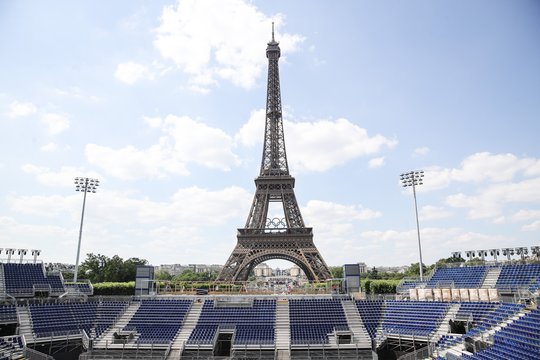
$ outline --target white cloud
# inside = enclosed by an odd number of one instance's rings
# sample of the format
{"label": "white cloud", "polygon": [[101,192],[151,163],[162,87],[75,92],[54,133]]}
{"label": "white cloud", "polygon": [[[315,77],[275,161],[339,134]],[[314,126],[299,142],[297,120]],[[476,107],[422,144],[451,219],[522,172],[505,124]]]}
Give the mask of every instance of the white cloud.
{"label": "white cloud", "polygon": [[[417,263],[419,260],[418,243],[416,229],[406,230],[407,231],[389,230],[380,231],[376,230],[361,232],[359,236],[346,241],[347,251],[353,254],[365,254],[363,258],[368,258],[368,264],[379,265],[387,265],[390,258],[399,259],[398,264]],[[437,259],[450,257],[452,251],[461,251],[470,249],[471,244],[474,244],[473,248],[494,248],[507,246],[513,240],[501,235],[492,235],[469,231],[461,228],[420,228],[423,260],[425,264],[434,263]]]}
{"label": "white cloud", "polygon": [[190,83],[200,90],[216,83],[220,80],[227,80],[238,86],[246,88],[252,87],[267,62],[263,48],[270,38],[271,21],[275,22],[277,40],[284,55],[293,52],[304,39],[301,35],[282,33],[278,30],[284,25],[283,15],[279,14],[268,17],[257,9],[253,4],[240,0],[179,0],[176,5],[167,6],[163,9],[160,26],[156,30],[155,46],[163,58],[171,60],[190,77]]}
{"label": "white cloud", "polygon": [[443,207],[440,207],[428,205],[422,207],[419,212],[419,219],[423,221],[442,219],[450,217],[453,214]]}
{"label": "white cloud", "polygon": [[533,219],[540,219],[540,210],[528,210],[522,209],[517,212],[510,217],[514,221],[527,221]]}
{"label": "white cloud", "polygon": [[158,128],[161,127],[162,123],[162,119],[159,117],[151,117],[143,116],[143,119],[146,124],[150,127],[154,128]]}
{"label": "white cloud", "polygon": [[264,136],[265,126],[265,117],[266,111],[262,109],[251,111],[248,121],[240,129],[235,136],[235,142],[239,143],[245,146],[252,147],[256,145],[261,143]]}
{"label": "white cloud", "polygon": [[140,150],[130,145],[119,149],[113,149],[108,147],[90,143],[85,146],[85,154],[88,162],[101,168],[111,175],[118,178],[126,180],[133,180],[141,178],[163,178],[168,174],[189,175],[189,171],[185,168],[185,163],[177,160],[171,152],[171,149],[165,144],[160,144],[152,146],[148,149]]}
{"label": "white cloud", "polygon": [[42,121],[48,128],[48,133],[51,135],[55,135],[60,133],[66,130],[70,127],[70,122],[67,116],[62,114],[52,113],[48,113],[42,116]]}
{"label": "white cloud", "polygon": [[324,120],[313,122],[285,122],[285,134],[290,166],[297,171],[325,171],[333,167],[344,164],[351,160],[359,157],[379,153],[384,147],[392,148],[397,144],[397,140],[387,138],[379,134],[370,137],[366,129],[362,128],[346,119],[341,118],[334,121]]}
{"label": "white cloud", "polygon": [[[43,249],[43,240],[49,238],[55,239],[54,247],[59,247],[70,240],[75,245],[75,231],[56,225],[45,225],[27,224],[19,222],[14,217],[0,216],[0,242],[7,248]],[[47,254],[47,258],[51,258],[59,254]]]}
{"label": "white cloud", "polygon": [[29,102],[23,102],[13,101],[10,105],[8,116],[11,118],[23,117],[28,116],[37,112],[37,109],[35,105]]}
{"label": "white cloud", "polygon": [[[295,172],[306,171],[325,171],[359,157],[379,153],[384,147],[392,148],[397,144],[397,140],[387,138],[379,134],[370,137],[366,129],[362,128],[346,119],[341,118],[336,120],[320,120],[312,122],[296,122],[284,120],[284,128],[288,160],[291,170]],[[251,112],[248,122],[242,126],[235,136],[235,142],[250,147],[263,142],[265,128],[265,110],[261,109]],[[382,166],[384,162],[384,156],[370,160],[370,167]]]}
{"label": "white cloud", "polygon": [[135,62],[130,61],[128,62],[118,64],[114,75],[117,79],[127,84],[132,85],[139,80],[143,79],[147,79],[151,80],[155,77],[146,66]]}
{"label": "white cloud", "polygon": [[302,211],[306,217],[306,223],[309,219],[309,223],[316,224],[338,222],[362,221],[382,217],[382,212],[364,208],[358,205],[345,205],[319,200],[310,200]]}
{"label": "white cloud", "polygon": [[540,230],[540,220],[537,220],[529,224],[525,225],[521,228],[524,231],[536,231]]}
{"label": "white cloud", "polygon": [[385,163],[385,158],[383,157],[378,157],[369,160],[368,165],[371,168],[378,168],[382,167]]}
{"label": "white cloud", "polygon": [[87,144],[85,151],[87,160],[92,164],[102,168],[113,176],[128,180],[143,178],[161,178],[171,174],[186,176],[190,173],[187,167],[187,163],[195,163],[213,169],[228,171],[233,166],[237,166],[241,163],[239,159],[233,152],[233,139],[220,129],[211,127],[201,122],[193,120],[188,117],[179,117],[169,114],[165,119],[151,118],[145,118],[145,122],[152,127],[159,128],[163,134],[158,143],[146,149],[138,149],[131,145],[119,149],[115,149],[95,144]]}
{"label": "white cloud", "polygon": [[86,93],[80,88],[77,86],[71,86],[66,89],[54,88],[53,92],[60,96],[65,97],[71,98],[84,101],[88,101],[94,103],[102,101],[102,99],[95,95],[90,95]]}
{"label": "white cloud", "polygon": [[[191,263],[194,256],[201,256],[208,249],[207,262],[222,262],[236,242],[235,229],[229,224],[240,224],[249,209],[252,194],[241,188],[235,186],[217,190],[210,190],[197,187],[181,188],[168,198],[160,201],[109,190],[105,188],[87,198],[84,229],[83,252],[99,252],[111,255],[119,254],[135,256],[177,263]],[[53,222],[59,226],[41,226],[21,224],[13,218],[0,217],[0,238],[5,245],[9,243],[5,240],[22,239],[29,242],[24,245],[30,248],[50,249],[62,246],[62,253],[47,253],[47,259],[55,258],[70,262],[74,261],[76,238],[81,211],[82,195],[73,191],[66,196],[60,195],[38,196],[13,196],[8,198],[11,212],[15,216],[33,215],[43,217],[45,221]],[[194,251],[186,251],[187,244],[193,244]],[[224,231],[224,225],[230,232]]]}
{"label": "white cloud", "polygon": [[414,155],[417,156],[421,156],[426,155],[430,152],[430,148],[428,147],[419,147],[421,148],[416,148],[414,151]]}
{"label": "white cloud", "polygon": [[52,142],[49,143],[44,145],[40,147],[40,150],[44,152],[53,152],[57,150],[58,148],[57,144]]}
{"label": "white cloud", "polygon": [[448,196],[445,201],[447,205],[458,208],[464,208],[469,209],[468,214],[469,218],[475,219],[497,217],[501,214],[502,209],[505,204],[512,203],[534,203],[540,201],[540,178],[535,178],[513,183],[499,183],[484,187],[475,195],[468,195],[461,193]]}
{"label": "white cloud", "polygon": [[104,181],[104,177],[100,174],[92,171],[88,171],[82,168],[63,166],[58,172],[53,171],[46,167],[43,167],[32,164],[26,164],[21,166],[21,170],[29,174],[35,175],[38,182],[45,185],[54,187],[58,186],[69,187],[74,187],[73,182],[76,177],[84,177],[97,178]]}
{"label": "white cloud", "polygon": [[474,183],[479,183],[487,181],[492,182],[505,182],[514,179],[517,175],[521,174],[525,176],[535,176],[540,175],[540,159],[532,158],[519,158],[512,154],[491,154],[486,152],[472,154],[463,160],[460,168],[451,168],[431,167],[425,168],[425,176],[426,180],[422,190],[428,191],[447,187],[451,182]]}

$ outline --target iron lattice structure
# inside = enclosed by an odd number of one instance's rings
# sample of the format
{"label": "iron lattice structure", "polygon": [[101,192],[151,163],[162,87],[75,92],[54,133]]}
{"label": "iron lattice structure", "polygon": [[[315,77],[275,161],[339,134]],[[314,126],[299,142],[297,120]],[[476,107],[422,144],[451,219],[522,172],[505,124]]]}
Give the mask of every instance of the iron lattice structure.
{"label": "iron lattice structure", "polygon": [[[310,280],[325,280],[331,277],[329,269],[314,243],[312,229],[305,226],[294,192],[295,180],[289,173],[285,144],[283,125],[278,62],[280,55],[279,43],[274,40],[274,34],[272,30],[272,39],[268,44],[266,51],[269,64],[268,69],[265,133],[260,173],[255,181],[256,190],[250,212],[244,228],[238,229],[237,244],[218,277],[219,281],[245,281],[254,267],[262,262],[273,259],[281,259],[289,261],[299,266]],[[283,206],[284,219],[269,219],[268,214],[270,202],[281,202]]]}

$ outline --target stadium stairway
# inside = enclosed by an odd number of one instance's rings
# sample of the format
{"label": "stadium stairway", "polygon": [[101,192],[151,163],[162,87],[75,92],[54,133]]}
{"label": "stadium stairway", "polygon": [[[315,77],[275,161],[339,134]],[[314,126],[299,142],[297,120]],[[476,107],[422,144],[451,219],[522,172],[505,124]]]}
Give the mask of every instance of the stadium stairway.
{"label": "stadium stairway", "polygon": [[172,344],[171,348],[175,350],[183,350],[183,348],[193,330],[196,326],[201,313],[203,307],[204,301],[199,302],[195,301],[192,304],[190,309],[186,315],[184,320],[183,325],[180,331],[177,335]]}
{"label": "stadium stairway", "polygon": [[24,336],[27,343],[35,343],[35,337],[32,328],[32,321],[30,311],[27,306],[17,306],[16,310],[17,312],[17,316],[19,324],[19,335]]}
{"label": "stadium stairway", "polygon": [[460,307],[460,303],[452,303],[448,309],[446,315],[442,320],[434,334],[430,340],[430,342],[437,342],[442,336],[447,334],[450,332],[449,325],[449,321],[455,318],[458,311]]}
{"label": "stadium stairway", "polygon": [[342,305],[347,321],[349,328],[353,334],[353,341],[359,348],[370,349],[371,347],[371,339],[363,323],[354,300],[342,300]]}
{"label": "stadium stairway", "polygon": [[489,268],[482,283],[481,288],[494,288],[496,284],[502,269],[500,266],[497,266]]}
{"label": "stadium stairway", "polygon": [[289,303],[287,299],[281,299],[277,300],[276,307],[275,338],[277,357],[277,359],[290,359],[290,334],[289,311]]}
{"label": "stadium stairway", "polygon": [[[125,311],[119,318],[117,322],[111,326],[108,330],[103,333],[101,337],[94,342],[94,348],[99,349],[103,349],[111,346],[113,342],[113,336],[114,332],[124,328],[128,323],[137,311],[141,304],[140,302],[132,302]],[[122,345],[118,343],[118,347],[122,348]]]}

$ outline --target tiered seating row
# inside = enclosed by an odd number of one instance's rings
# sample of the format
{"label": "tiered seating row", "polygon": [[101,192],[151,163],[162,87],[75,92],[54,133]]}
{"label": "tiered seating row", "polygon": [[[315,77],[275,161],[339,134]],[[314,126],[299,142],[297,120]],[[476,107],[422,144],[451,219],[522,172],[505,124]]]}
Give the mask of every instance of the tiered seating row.
{"label": "tiered seating row", "polygon": [[46,278],[42,264],[21,264],[7,263],[5,264],[0,264],[4,269],[4,274],[7,293],[13,296],[33,296],[34,292],[34,285],[39,286],[50,286],[51,292],[57,293],[63,293],[65,289],[60,277],[53,275]]}
{"label": "tiered seating row", "polygon": [[449,283],[453,283],[455,288],[478,288],[480,287],[489,268],[488,266],[468,266],[470,267],[438,268],[436,271],[428,282],[426,286],[430,288],[434,288],[442,286],[447,287]]}
{"label": "tiered seating row", "polygon": [[289,301],[290,326],[291,334],[291,345],[312,344],[324,344],[328,343],[328,334],[334,332],[334,330],[349,330],[345,314],[340,300],[332,299],[297,299]]}
{"label": "tiered seating row", "polygon": [[81,330],[85,330],[90,335],[93,328],[97,336],[101,335],[104,331],[112,325],[114,321],[127,306],[127,302],[88,302],[86,303],[76,303],[29,305],[31,315],[33,331],[36,337],[63,336],[69,334],[78,334]]}
{"label": "tiered seating row", "polygon": [[384,306],[384,301],[382,300],[364,301],[366,300],[357,300],[356,305],[364,325],[371,338],[374,339],[376,336],[377,328],[381,322]]}
{"label": "tiered seating row", "polygon": [[17,322],[17,318],[16,307],[11,305],[3,305],[5,306],[0,306],[0,323],[10,323]]}
{"label": "tiered seating row", "polygon": [[500,303],[482,302],[465,302],[460,304],[459,309],[456,314],[456,319],[467,320],[471,317],[474,325],[479,323],[487,317],[496,309],[500,306]]}
{"label": "tiered seating row", "polygon": [[130,330],[134,328],[139,335],[137,342],[143,344],[147,343],[162,344],[167,344],[173,340],[181,327],[185,316],[189,310],[193,300],[142,300],[140,306],[127,325],[125,329]]}
{"label": "tiered seating row", "polygon": [[478,352],[473,355],[464,355],[463,359],[492,359],[496,360],[515,359],[536,360],[540,358],[540,309],[535,309],[526,315],[502,328],[494,334],[494,345],[482,351]]}
{"label": "tiered seating row", "polygon": [[24,347],[23,341],[21,336],[8,336],[4,337],[0,337],[0,359],[4,360],[17,359],[24,359],[23,351]]}
{"label": "tiered seating row", "polygon": [[235,345],[249,345],[253,344],[262,345],[267,345],[274,344],[275,322],[276,304],[275,300],[260,300],[254,299],[252,307],[237,306],[216,307],[213,300],[206,300],[199,318],[197,325],[188,340],[188,344],[211,344],[214,340],[219,327],[224,327],[235,332],[233,343]]}
{"label": "tiered seating row", "polygon": [[427,337],[434,331],[445,316],[448,309],[449,303],[443,302],[423,302],[407,301],[387,300],[386,306],[382,320],[382,330],[388,334],[395,334]]}
{"label": "tiered seating row", "polygon": [[520,287],[527,286],[537,282],[540,278],[540,264],[514,264],[512,265],[503,265],[500,274],[496,283],[496,287],[500,289],[509,289],[513,290]]}

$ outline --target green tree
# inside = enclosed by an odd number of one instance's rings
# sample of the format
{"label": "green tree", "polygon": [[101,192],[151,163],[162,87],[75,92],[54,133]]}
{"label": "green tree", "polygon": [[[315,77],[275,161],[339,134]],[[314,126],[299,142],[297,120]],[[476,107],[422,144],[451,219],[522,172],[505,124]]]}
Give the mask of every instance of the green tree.
{"label": "green tree", "polygon": [[129,258],[123,263],[122,270],[122,280],[118,280],[121,281],[132,281],[135,279],[136,275],[136,270],[137,266],[141,266],[148,265],[148,261],[144,259],[134,258]]}
{"label": "green tree", "polygon": [[89,279],[92,283],[111,282],[121,282],[134,281],[136,274],[136,269],[137,265],[145,265],[148,263],[145,259],[131,258],[125,261],[117,255],[110,258],[105,255],[89,253],[86,259],[79,268],[80,278],[84,278]]}
{"label": "green tree", "polygon": [[374,266],[371,270],[368,270],[367,278],[370,279],[380,279],[380,277],[378,271]]}
{"label": "green tree", "polygon": [[87,256],[86,260],[82,262],[79,268],[79,278],[83,278],[88,279],[92,281],[92,283],[105,282],[105,276],[104,271],[106,264],[110,259],[105,255],[89,253]]}
{"label": "green tree", "polygon": [[[420,275],[420,270],[419,263],[414,263],[410,265],[410,266],[407,270],[405,274],[407,275],[405,276],[411,276],[411,277]],[[427,268],[425,264],[421,264],[423,265],[422,270],[423,268],[423,274],[426,275],[429,269]]]}
{"label": "green tree", "polygon": [[334,267],[330,267],[331,274],[332,278],[340,279],[343,278],[343,267],[337,266],[332,266]]}
{"label": "green tree", "polygon": [[439,267],[444,266],[447,264],[452,264],[465,262],[465,260],[464,259],[459,257],[458,258],[452,257],[448,257],[450,258],[442,258],[437,261],[435,265],[435,266]]}
{"label": "green tree", "polygon": [[158,280],[170,280],[172,279],[172,275],[166,271],[157,271],[155,274],[155,279]]}

